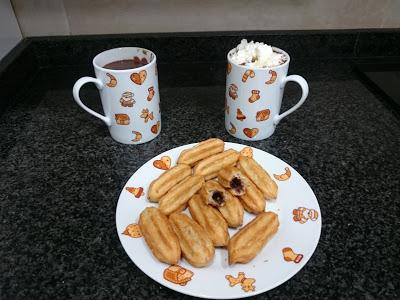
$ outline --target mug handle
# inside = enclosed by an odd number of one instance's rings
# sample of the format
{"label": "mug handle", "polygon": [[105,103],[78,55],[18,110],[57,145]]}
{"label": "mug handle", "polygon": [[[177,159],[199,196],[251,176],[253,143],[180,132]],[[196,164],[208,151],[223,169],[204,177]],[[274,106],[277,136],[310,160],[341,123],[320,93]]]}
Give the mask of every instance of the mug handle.
{"label": "mug handle", "polygon": [[307,97],[309,92],[309,88],[307,83],[305,79],[302,77],[298,75],[291,75],[284,78],[281,83],[281,89],[284,89],[286,83],[290,81],[295,82],[300,85],[300,86],[302,90],[302,95],[300,99],[297,104],[294,105],[294,106],[283,113],[275,116],[273,120],[274,121],[274,125],[277,125],[281,120],[282,119],[290,114],[296,110],[303,104]]}
{"label": "mug handle", "polygon": [[90,114],[102,120],[107,126],[111,126],[111,119],[96,112],[84,105],[79,96],[79,92],[82,86],[87,83],[95,83],[96,87],[100,90],[102,90],[104,86],[102,82],[99,79],[91,77],[83,77],[76,81],[74,85],[73,90],[73,95],[74,99],[78,105]]}

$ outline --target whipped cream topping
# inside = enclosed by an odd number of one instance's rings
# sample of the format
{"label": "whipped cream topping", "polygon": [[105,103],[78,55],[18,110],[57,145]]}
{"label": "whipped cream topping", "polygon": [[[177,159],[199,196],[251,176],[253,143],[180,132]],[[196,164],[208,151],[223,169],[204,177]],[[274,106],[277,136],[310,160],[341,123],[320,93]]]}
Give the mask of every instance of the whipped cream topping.
{"label": "whipped cream topping", "polygon": [[265,68],[270,67],[277,66],[286,62],[288,58],[285,54],[275,52],[272,47],[268,45],[261,42],[255,42],[253,41],[249,42],[244,38],[239,45],[232,52],[230,57],[233,62],[237,64],[242,65],[253,67]]}

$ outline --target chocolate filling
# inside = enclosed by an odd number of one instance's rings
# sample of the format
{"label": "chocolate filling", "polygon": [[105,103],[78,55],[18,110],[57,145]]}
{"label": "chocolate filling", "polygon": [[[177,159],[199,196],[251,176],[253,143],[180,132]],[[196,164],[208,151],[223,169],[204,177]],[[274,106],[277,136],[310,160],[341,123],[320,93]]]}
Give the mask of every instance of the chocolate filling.
{"label": "chocolate filling", "polygon": [[214,191],[212,195],[212,199],[219,205],[221,205],[224,201],[224,197],[222,193],[223,192],[215,191]]}
{"label": "chocolate filling", "polygon": [[230,187],[235,190],[239,193],[243,191],[243,187],[242,180],[240,178],[236,177],[234,177],[230,182]]}

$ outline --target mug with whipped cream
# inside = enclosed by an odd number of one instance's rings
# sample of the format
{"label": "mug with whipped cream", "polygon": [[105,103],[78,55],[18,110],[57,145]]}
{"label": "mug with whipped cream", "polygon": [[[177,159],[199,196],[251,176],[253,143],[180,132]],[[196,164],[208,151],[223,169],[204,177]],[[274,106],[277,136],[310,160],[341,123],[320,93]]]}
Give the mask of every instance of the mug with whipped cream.
{"label": "mug with whipped cream", "polygon": [[[228,63],[227,68],[226,90],[225,101],[225,126],[227,131],[232,135],[240,139],[253,141],[260,140],[267,138],[273,134],[277,125],[281,119],[298,109],[304,102],[308,95],[309,88],[305,79],[298,75],[291,75],[287,76],[290,59],[289,55],[281,49],[257,42],[242,40],[240,44],[229,52],[227,56]],[[281,104],[285,85],[289,80],[299,84],[302,90],[302,95],[298,103],[284,113],[280,113]]]}

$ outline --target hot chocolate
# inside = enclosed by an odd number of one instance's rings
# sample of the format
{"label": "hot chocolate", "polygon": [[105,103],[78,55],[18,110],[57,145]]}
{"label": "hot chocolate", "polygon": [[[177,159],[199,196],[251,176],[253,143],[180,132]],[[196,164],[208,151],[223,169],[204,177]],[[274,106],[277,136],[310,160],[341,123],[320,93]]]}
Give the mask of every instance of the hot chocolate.
{"label": "hot chocolate", "polygon": [[115,61],[107,64],[103,66],[104,68],[114,70],[118,70],[133,69],[138,68],[144,66],[148,64],[148,62],[146,58],[140,58],[136,56],[132,59],[127,59]]}

